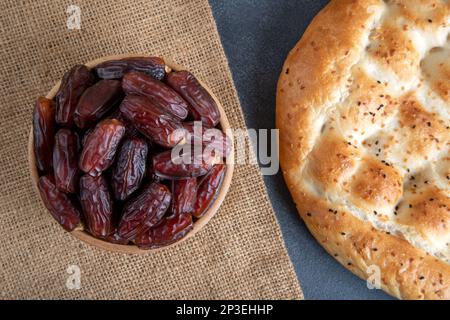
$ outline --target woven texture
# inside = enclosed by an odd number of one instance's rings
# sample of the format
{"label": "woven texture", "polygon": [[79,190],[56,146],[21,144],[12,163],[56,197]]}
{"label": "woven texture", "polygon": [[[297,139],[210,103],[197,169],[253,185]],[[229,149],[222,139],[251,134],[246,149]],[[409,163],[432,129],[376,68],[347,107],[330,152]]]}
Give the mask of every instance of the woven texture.
{"label": "woven texture", "polygon": [[[29,174],[26,150],[33,102],[37,96],[45,94],[71,65],[108,55],[126,53],[148,53],[168,57],[190,69],[211,88],[221,101],[234,128],[245,128],[244,120],[209,6],[206,0],[190,1],[181,0],[169,1],[148,0],[136,1],[76,1],[81,10],[81,30],[68,30],[66,26],[68,1],[22,1],[2,0],[0,4],[0,86],[2,94],[0,98],[1,136],[0,179],[1,183],[0,206],[0,251],[1,267],[0,271],[1,299],[12,298],[163,299],[301,299],[302,293],[285,249],[262,179],[256,166],[236,166],[232,186],[220,210],[208,225],[196,236],[173,248],[140,256],[104,252],[88,246],[63,231],[44,209],[35,192]],[[81,271],[81,290],[69,290],[66,286],[69,265],[77,265]]]}

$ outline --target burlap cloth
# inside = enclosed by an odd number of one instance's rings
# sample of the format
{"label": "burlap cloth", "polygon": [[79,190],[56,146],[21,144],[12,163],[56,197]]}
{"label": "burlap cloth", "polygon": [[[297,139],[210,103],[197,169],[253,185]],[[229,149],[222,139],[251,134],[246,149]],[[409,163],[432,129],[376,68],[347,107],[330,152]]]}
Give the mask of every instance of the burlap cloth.
{"label": "burlap cloth", "polygon": [[[2,298],[42,298],[209,299],[271,298],[295,299],[302,298],[301,290],[283,244],[282,238],[261,177],[255,166],[236,166],[232,186],[220,210],[210,223],[195,237],[169,250],[143,255],[127,255],[104,252],[88,246],[64,232],[52,219],[39,202],[31,183],[28,168],[26,149],[33,102],[37,96],[46,93],[69,66],[103,56],[122,53],[149,53],[171,57],[178,63],[189,68],[210,86],[224,105],[232,127],[245,127],[243,117],[214,21],[207,0],[77,1],[81,9],[81,30],[69,31],[66,26],[67,17],[66,10],[70,2],[53,0],[43,1],[28,1],[2,0],[0,4],[0,58],[1,118],[0,203],[1,216],[0,229],[0,287]],[[78,265],[81,271],[81,290],[69,290],[66,286],[69,265]]]}

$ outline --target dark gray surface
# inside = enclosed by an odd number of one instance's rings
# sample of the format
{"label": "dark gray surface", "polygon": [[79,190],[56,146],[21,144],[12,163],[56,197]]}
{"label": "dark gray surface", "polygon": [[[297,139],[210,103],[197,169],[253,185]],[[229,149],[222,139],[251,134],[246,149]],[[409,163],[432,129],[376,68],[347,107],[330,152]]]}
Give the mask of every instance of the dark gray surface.
{"label": "dark gray surface", "polygon": [[[276,82],[285,58],[291,48],[295,45],[314,16],[328,1],[320,0],[209,0],[229,63],[247,123],[250,128],[274,128]],[[389,299],[390,297],[379,290],[368,290],[365,282],[353,275],[327,254],[309,233],[297,215],[295,207],[281,175],[265,176],[265,182],[283,234],[288,251],[301,283],[306,299]]]}

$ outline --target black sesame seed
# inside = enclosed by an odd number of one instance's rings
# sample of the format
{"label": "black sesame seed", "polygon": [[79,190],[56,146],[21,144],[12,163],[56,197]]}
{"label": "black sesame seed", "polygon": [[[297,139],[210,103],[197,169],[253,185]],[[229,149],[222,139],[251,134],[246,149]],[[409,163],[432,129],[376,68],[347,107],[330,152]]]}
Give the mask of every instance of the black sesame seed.
{"label": "black sesame seed", "polygon": [[428,19],[428,22],[431,23],[434,21],[432,19]]}
{"label": "black sesame seed", "polygon": [[409,204],[409,208],[412,208],[412,204]]}
{"label": "black sesame seed", "polygon": [[345,232],[341,232],[341,235],[344,236],[346,235]]}
{"label": "black sesame seed", "polygon": [[424,276],[420,276],[419,279],[420,280],[424,280],[426,278]]}
{"label": "black sesame seed", "polygon": [[312,215],[312,214],[308,212],[307,215],[309,217],[313,216]]}

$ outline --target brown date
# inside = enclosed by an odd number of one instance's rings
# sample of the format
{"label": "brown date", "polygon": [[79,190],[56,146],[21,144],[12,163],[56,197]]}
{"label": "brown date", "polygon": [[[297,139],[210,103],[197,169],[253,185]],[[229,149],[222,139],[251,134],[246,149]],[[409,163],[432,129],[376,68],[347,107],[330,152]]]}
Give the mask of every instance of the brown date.
{"label": "brown date", "polygon": [[40,194],[45,206],[54,218],[62,227],[68,231],[73,231],[80,223],[80,212],[74,205],[70,199],[69,196],[62,192],[56,187],[53,176],[49,175],[45,176],[40,176],[38,183],[38,187]]}
{"label": "brown date", "polygon": [[131,138],[125,140],[122,144],[118,153],[118,157],[113,167],[111,179],[111,184],[114,191],[115,198],[119,200],[125,200],[130,195],[138,189],[145,174],[146,164],[148,151],[148,147],[146,141],[140,138]]}
{"label": "brown date", "polygon": [[56,96],[56,122],[62,126],[73,126],[74,121],[73,116],[80,98],[84,91],[94,83],[95,77],[87,67],[83,65],[76,65],[67,72],[64,76],[59,90]]}
{"label": "brown date", "polygon": [[117,60],[113,60],[104,62],[95,67],[95,70],[99,78],[104,79],[119,79],[123,77],[125,73],[132,71],[137,71],[142,72],[152,77],[157,80],[162,80],[165,76],[165,63],[163,59],[156,57],[133,57]]}
{"label": "brown date", "polygon": [[79,148],[79,139],[77,134],[66,128],[62,128],[56,133],[53,153],[54,175],[57,188],[62,191],[68,193],[75,193],[78,189],[78,181],[80,172],[78,166],[78,161],[77,157]]}
{"label": "brown date", "polygon": [[184,237],[193,227],[193,223],[192,216],[188,214],[173,214],[173,215],[166,217],[156,226],[138,235],[135,240],[136,245],[142,249],[149,249],[162,247],[173,243]]}
{"label": "brown date", "polygon": [[125,127],[126,131],[125,132],[125,137],[136,137],[140,135],[138,131],[130,121],[121,113],[119,109],[118,109],[112,113],[108,118],[112,119],[116,119],[122,122],[122,123]]}
{"label": "brown date", "polygon": [[148,138],[156,143],[165,147],[173,147],[181,141],[184,137],[184,133],[180,121],[156,105],[149,99],[142,96],[132,95],[127,95],[120,106],[121,113],[133,124],[135,128]]}
{"label": "brown date", "polygon": [[33,126],[34,148],[34,153],[35,155],[37,168],[41,171],[51,173],[53,166],[52,155],[54,142],[55,124],[55,106],[53,101],[43,97],[39,97],[36,102],[33,113]]}
{"label": "brown date", "polygon": [[112,225],[113,203],[106,179],[102,176],[93,177],[89,175],[83,175],[80,180],[80,200],[84,216],[89,232],[94,236],[102,238],[109,236],[114,231]]}
{"label": "brown date", "polygon": [[197,187],[197,178],[189,178],[191,179],[175,180],[172,183],[173,196],[172,211],[173,214],[188,214],[192,213],[193,209],[193,205],[196,201]]}
{"label": "brown date", "polygon": [[192,74],[187,71],[176,71],[168,74],[166,78],[167,84],[182,96],[189,104],[189,111],[194,120],[201,120],[206,127],[214,127],[219,123],[220,117],[220,113],[217,104],[208,92],[198,81]]}
{"label": "brown date", "polygon": [[200,121],[196,122],[189,122],[183,123],[183,126],[186,131],[186,142],[193,144],[201,144],[208,149],[207,151],[214,155],[222,157],[226,157],[230,154],[232,147],[232,143],[230,138],[222,131],[216,128],[205,128]]}
{"label": "brown date", "polygon": [[215,160],[209,159],[204,159],[202,151],[197,155],[191,147],[191,151],[183,151],[179,154],[172,155],[172,150],[169,150],[154,156],[152,161],[154,173],[162,178],[173,179],[183,179],[196,177],[204,175],[210,171],[213,165]]}
{"label": "brown date", "polygon": [[117,229],[115,229],[113,233],[110,235],[104,238],[106,241],[114,244],[127,245],[129,242],[130,241],[119,236]]}
{"label": "brown date", "polygon": [[126,203],[123,209],[123,215],[118,227],[118,234],[121,238],[132,241],[136,236],[136,235],[146,231],[158,223],[162,218],[169,207],[171,202],[171,194],[168,188],[164,185],[159,183],[153,182],[145,187],[138,195]]}
{"label": "brown date", "polygon": [[85,90],[80,99],[74,113],[74,123],[80,128],[85,128],[91,125],[101,118],[110,110],[115,106],[118,106],[122,93],[121,82],[117,80],[101,80]]}
{"label": "brown date", "polygon": [[100,175],[105,170],[111,166],[113,162],[120,142],[125,133],[125,128],[121,122],[116,119],[106,119],[97,124],[97,125],[93,131],[88,135],[79,160],[79,168],[84,172],[94,176]]}
{"label": "brown date", "polygon": [[221,184],[225,175],[226,167],[224,164],[216,164],[213,168],[208,175],[203,178],[199,184],[197,194],[197,198],[194,206],[193,217],[199,218],[203,216],[214,200],[218,194],[220,189]]}
{"label": "brown date", "polygon": [[126,94],[133,94],[145,96],[150,99],[156,104],[176,117],[182,120],[186,118],[188,114],[188,104],[178,93],[165,84],[150,77],[145,74],[138,72],[132,72],[125,74],[123,79],[122,86]]}

